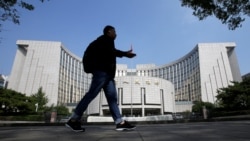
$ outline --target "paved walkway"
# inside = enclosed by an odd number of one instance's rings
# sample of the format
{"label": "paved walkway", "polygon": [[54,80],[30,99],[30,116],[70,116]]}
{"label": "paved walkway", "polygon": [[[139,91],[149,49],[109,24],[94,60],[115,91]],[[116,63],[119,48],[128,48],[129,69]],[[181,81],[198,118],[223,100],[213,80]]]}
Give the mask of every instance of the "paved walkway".
{"label": "paved walkway", "polygon": [[87,125],[85,132],[78,133],[74,132],[67,128],[63,126],[32,126],[0,127],[0,140],[3,141],[53,141],[118,141],[249,141],[250,139],[250,120],[245,120],[243,121],[230,121],[208,122],[179,123],[163,124],[138,124],[136,130],[132,131],[120,132],[114,130],[115,126],[111,125]]}

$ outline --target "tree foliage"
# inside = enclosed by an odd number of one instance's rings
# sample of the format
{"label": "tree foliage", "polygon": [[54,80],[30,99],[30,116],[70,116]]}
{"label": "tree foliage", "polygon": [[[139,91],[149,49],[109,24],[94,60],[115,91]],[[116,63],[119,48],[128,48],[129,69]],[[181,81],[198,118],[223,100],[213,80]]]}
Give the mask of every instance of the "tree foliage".
{"label": "tree foliage", "polygon": [[33,105],[37,105],[38,106],[38,110],[39,112],[43,112],[45,110],[46,106],[47,102],[48,104],[48,99],[44,92],[42,91],[42,87],[39,88],[37,93],[30,96],[32,100],[33,104]]}
{"label": "tree foliage", "polygon": [[0,108],[2,113],[9,113],[18,112],[16,111],[23,113],[27,113],[32,111],[32,107],[30,103],[30,98],[21,93],[12,90],[0,88],[0,103],[1,108]]}
{"label": "tree foliage", "polygon": [[203,109],[205,108],[207,113],[207,117],[209,118],[213,116],[213,112],[215,108],[215,105],[209,102],[198,101],[194,101],[192,108],[192,114],[191,118],[194,119],[198,119],[202,117],[203,115],[204,117],[203,111],[204,113]]}
{"label": "tree foliage", "polygon": [[62,105],[58,105],[56,106],[52,105],[49,107],[47,107],[45,111],[51,111],[49,112],[54,111],[58,112],[57,113],[57,115],[69,115],[69,110],[66,106]]}
{"label": "tree foliage", "polygon": [[225,109],[228,110],[245,110],[250,109],[250,78],[246,78],[241,82],[233,82],[232,81],[233,85],[231,85],[226,88],[222,88],[218,90],[217,100],[220,106]]}
{"label": "tree foliage", "polygon": [[[69,111],[67,107],[63,105],[58,105],[56,106],[52,105],[49,107],[45,105],[48,103],[48,99],[45,94],[42,90],[42,88],[41,86],[38,90],[38,92],[30,96],[26,96],[25,94],[20,93],[13,90],[8,89],[0,88],[0,115],[16,115],[36,114],[41,115],[45,113],[49,113],[49,114],[54,111],[56,111],[58,116],[59,115],[62,116],[69,115]],[[38,106],[37,113],[36,111],[36,103]]]}
{"label": "tree foliage", "polygon": [[214,16],[218,19],[224,24],[227,24],[229,29],[232,30],[242,26],[242,22],[244,22],[246,16],[250,16],[250,1],[248,0],[181,0],[182,6],[187,7],[193,9],[193,15],[199,18],[199,20],[203,20],[208,17],[210,16]]}
{"label": "tree foliage", "polygon": [[215,105],[209,102],[195,101],[193,106],[192,107],[192,112],[197,113],[198,113],[202,114],[203,110],[202,112],[204,105],[206,108],[206,109],[210,110],[210,111],[214,109],[215,107],[213,106]]}
{"label": "tree foliage", "polygon": [[[31,4],[27,2],[26,2],[23,0],[0,0],[0,15],[1,13],[0,22],[0,33],[2,30],[1,31],[2,26],[1,22],[3,22],[7,20],[11,20],[14,24],[20,24],[20,14],[18,10],[16,9],[20,8],[31,11],[35,9],[35,7]],[[39,1],[43,2],[46,0],[40,0]]]}

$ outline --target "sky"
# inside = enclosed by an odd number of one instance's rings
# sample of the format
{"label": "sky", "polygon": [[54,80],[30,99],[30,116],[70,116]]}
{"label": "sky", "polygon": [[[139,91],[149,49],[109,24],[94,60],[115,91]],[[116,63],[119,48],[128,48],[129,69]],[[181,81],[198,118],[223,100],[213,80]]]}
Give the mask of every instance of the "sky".
{"label": "sky", "polygon": [[199,43],[236,42],[236,53],[240,70],[242,75],[250,72],[250,42],[249,38],[250,28],[250,17],[246,17],[246,19],[243,23],[242,27],[235,30],[229,30],[227,25],[223,24],[219,20],[214,17],[209,17],[202,21],[192,15],[192,10],[186,7],[181,7],[181,2],[178,0],[90,0],[52,0],[42,3],[38,0],[25,0],[35,6],[35,11],[28,11],[23,9],[19,9],[21,25],[16,25],[9,21],[4,22],[2,26],[2,32],[0,32],[0,74],[6,75],[10,75],[17,48],[16,40],[60,41],[65,47],[77,56],[82,57],[84,51],[90,42],[94,40],[102,34],[103,28],[107,25],[113,25],[116,29],[117,37],[115,41],[115,45],[117,49],[125,51],[133,47],[133,52],[138,55],[133,59],[125,58],[118,58],[117,61],[120,64],[127,64],[129,68],[135,68],[137,64],[147,64],[164,65],[172,62],[187,54]]}

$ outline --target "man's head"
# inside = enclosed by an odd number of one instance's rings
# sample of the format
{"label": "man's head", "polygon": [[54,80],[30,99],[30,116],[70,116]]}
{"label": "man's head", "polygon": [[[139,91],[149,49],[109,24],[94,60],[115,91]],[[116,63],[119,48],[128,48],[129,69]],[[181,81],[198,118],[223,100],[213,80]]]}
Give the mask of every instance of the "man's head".
{"label": "man's head", "polygon": [[112,26],[108,25],[104,27],[106,28],[103,29],[103,34],[108,36],[112,38],[113,39],[115,39],[117,35],[116,36],[115,28]]}

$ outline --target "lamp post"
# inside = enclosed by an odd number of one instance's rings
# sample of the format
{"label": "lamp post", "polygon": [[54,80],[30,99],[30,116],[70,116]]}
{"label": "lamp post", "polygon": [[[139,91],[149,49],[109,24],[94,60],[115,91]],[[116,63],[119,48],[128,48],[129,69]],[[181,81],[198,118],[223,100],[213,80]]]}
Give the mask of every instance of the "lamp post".
{"label": "lamp post", "polygon": [[37,113],[38,109],[38,103],[35,104],[36,109],[35,109]]}
{"label": "lamp post", "polygon": [[5,108],[5,104],[3,102],[2,107],[3,110]]}
{"label": "lamp post", "polygon": [[2,107],[4,114],[6,110],[5,111],[6,106],[5,103],[3,103],[1,109]]}

